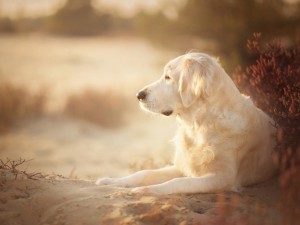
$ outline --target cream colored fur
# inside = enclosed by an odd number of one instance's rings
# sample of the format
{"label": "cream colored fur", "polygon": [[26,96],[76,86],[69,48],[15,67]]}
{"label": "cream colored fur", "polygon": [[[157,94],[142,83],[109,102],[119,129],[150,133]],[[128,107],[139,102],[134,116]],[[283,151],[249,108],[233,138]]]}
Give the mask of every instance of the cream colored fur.
{"label": "cream colored fur", "polygon": [[150,192],[158,194],[187,193],[204,193],[222,190],[237,190],[241,187],[261,182],[271,177],[274,173],[271,155],[275,144],[274,134],[275,130],[272,119],[254,105],[250,98],[241,94],[236,87],[231,79],[214,58],[202,53],[189,53],[171,60],[165,67],[163,75],[159,80],[143,88],[138,96],[142,108],[151,112],[176,116],[179,124],[178,132],[174,140],[176,149],[174,160],[174,165],[156,170],[149,170],[141,171],[123,178],[100,178],[96,183],[100,185],[115,184],[128,187],[134,187],[133,192]]}

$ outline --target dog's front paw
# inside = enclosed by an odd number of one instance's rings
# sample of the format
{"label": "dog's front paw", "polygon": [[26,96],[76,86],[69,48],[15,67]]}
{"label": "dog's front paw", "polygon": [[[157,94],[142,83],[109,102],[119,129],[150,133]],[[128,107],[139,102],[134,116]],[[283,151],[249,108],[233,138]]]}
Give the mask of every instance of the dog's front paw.
{"label": "dog's front paw", "polygon": [[115,181],[118,179],[114,178],[104,177],[106,178],[101,178],[96,181],[96,185],[109,185],[114,184],[118,181]]}

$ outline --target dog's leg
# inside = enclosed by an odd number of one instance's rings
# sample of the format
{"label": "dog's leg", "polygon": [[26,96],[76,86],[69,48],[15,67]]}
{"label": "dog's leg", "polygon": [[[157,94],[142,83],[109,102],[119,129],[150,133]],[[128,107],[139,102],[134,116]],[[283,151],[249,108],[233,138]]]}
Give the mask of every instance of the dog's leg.
{"label": "dog's leg", "polygon": [[217,191],[222,190],[234,190],[234,179],[230,176],[226,176],[226,174],[208,174],[200,177],[194,177],[192,178],[188,177],[176,178],[161,184],[154,185],[134,188],[132,191],[136,193],[149,193],[160,194],[164,195],[165,194],[188,193],[208,193]]}
{"label": "dog's leg", "polygon": [[103,178],[96,181],[97,186],[98,185],[107,185],[114,184],[119,186],[130,187],[135,187],[140,186],[157,184],[176,178],[181,177],[182,175],[177,169],[175,166],[169,166],[160,169],[152,170],[147,170],[139,171],[131,175],[121,178]]}

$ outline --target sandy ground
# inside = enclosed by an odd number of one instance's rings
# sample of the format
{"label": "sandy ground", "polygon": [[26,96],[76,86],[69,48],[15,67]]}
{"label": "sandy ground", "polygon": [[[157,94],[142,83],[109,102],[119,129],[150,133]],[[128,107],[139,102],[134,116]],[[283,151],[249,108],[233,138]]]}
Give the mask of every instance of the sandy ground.
{"label": "sandy ground", "polygon": [[71,180],[59,178],[40,178],[36,180],[22,178],[21,174],[16,180],[14,175],[10,171],[4,170],[0,170],[1,180],[0,187],[1,191],[0,204],[0,223],[9,225],[16,224],[32,225],[33,224],[54,225],[63,224],[67,225],[84,224],[88,225],[99,224],[115,225],[122,224],[232,224],[241,224],[247,221],[249,222],[245,224],[281,224],[280,215],[276,206],[278,190],[275,180],[246,189],[241,193],[228,193],[185,195],[156,196],[147,194],[139,195],[131,193],[129,189],[115,187],[111,186],[101,187],[95,185],[93,181],[75,180]]}
{"label": "sandy ground", "polygon": [[112,176],[116,177],[126,175],[135,170],[163,166],[172,160],[173,147],[172,138],[176,125],[174,119],[147,116],[147,115],[136,117],[136,121],[117,129],[105,129],[87,122],[72,119],[63,117],[50,117],[35,119],[21,123],[9,132],[0,135],[0,158],[18,159],[20,157],[24,159],[34,159],[27,164],[29,171],[38,171],[50,174],[60,174],[67,177],[90,179],[94,179],[105,176]]}
{"label": "sandy ground", "polygon": [[[214,220],[216,224],[232,224],[236,221],[250,220],[252,224],[280,224],[280,214],[277,208],[279,192],[275,179],[266,183],[246,189],[241,193],[227,193],[188,195],[155,196],[146,194],[142,195],[131,194],[130,189],[114,187],[98,187],[93,182],[100,177],[118,177],[126,175],[136,170],[163,166],[172,161],[173,145],[171,141],[176,129],[175,119],[148,115],[139,110],[135,95],[136,91],[160,76],[163,65],[176,54],[158,50],[143,40],[128,38],[98,38],[68,39],[39,36],[9,37],[0,37],[0,79],[26,86],[34,90],[47,86],[50,92],[48,109],[51,113],[47,116],[20,122],[6,133],[0,135],[0,160],[24,158],[33,159],[19,168],[28,172],[40,172],[51,175],[37,180],[27,179],[21,176],[16,177],[8,170],[0,169],[0,225],[39,224],[92,224],[212,224]],[[136,109],[128,118],[126,125],[118,128],[109,129],[86,122],[64,117],[58,114],[68,93],[80,91],[86,87],[100,89],[112,89],[131,98]],[[61,179],[56,174],[60,174],[69,179]]]}

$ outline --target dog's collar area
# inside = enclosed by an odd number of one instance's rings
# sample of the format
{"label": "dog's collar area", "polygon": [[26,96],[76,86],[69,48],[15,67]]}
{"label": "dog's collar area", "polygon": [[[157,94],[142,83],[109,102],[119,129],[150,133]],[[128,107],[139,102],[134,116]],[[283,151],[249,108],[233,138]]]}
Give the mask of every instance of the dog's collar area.
{"label": "dog's collar area", "polygon": [[173,112],[172,110],[166,110],[168,111],[163,111],[162,114],[166,116],[170,116]]}

